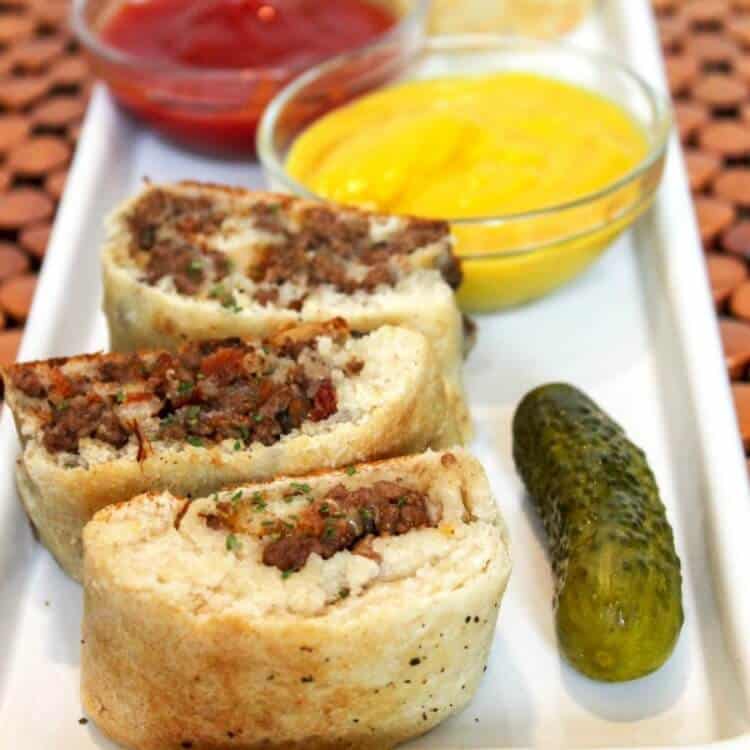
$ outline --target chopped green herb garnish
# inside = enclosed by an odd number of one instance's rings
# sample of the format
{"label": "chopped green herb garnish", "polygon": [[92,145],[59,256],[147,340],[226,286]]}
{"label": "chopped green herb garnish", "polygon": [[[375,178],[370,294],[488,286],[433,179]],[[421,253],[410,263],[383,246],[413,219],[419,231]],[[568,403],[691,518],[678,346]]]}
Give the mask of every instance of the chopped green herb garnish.
{"label": "chopped green herb garnish", "polygon": [[335,534],[336,529],[334,524],[330,522],[326,522],[324,533],[323,535],[324,539],[328,539],[332,538]]}
{"label": "chopped green herb garnish", "polygon": [[211,298],[218,299],[222,306],[235,312],[239,312],[242,308],[237,302],[232,291],[226,289],[223,284],[216,284],[209,292],[209,297]]}
{"label": "chopped green herb garnish", "polygon": [[234,451],[238,451],[242,450],[243,445],[241,441],[237,440],[236,440],[234,444]]}
{"label": "chopped green herb garnish", "polygon": [[244,426],[244,425],[237,428],[241,436],[244,440],[248,440],[250,435],[250,432],[248,428],[248,427]]}
{"label": "chopped green herb garnish", "polygon": [[226,549],[230,551],[236,550],[241,547],[241,541],[233,534],[231,533],[226,536]]}
{"label": "chopped green herb garnish", "polygon": [[239,490],[233,494],[231,498],[231,503],[235,504],[241,500],[243,496],[243,490]]}
{"label": "chopped green herb garnish", "polygon": [[263,416],[259,414],[255,414],[253,418],[256,423],[258,423],[262,422],[264,418]]}
{"label": "chopped green herb garnish", "polygon": [[186,412],[188,423],[193,424],[197,422],[201,411],[201,407],[197,405],[194,405],[187,407]]}
{"label": "chopped green herb garnish", "polygon": [[311,490],[310,485],[306,483],[292,482],[290,486],[297,493],[308,494]]}
{"label": "chopped green herb garnish", "polygon": [[373,515],[372,511],[368,508],[360,508],[360,514],[364,521],[368,521],[373,519]]}
{"label": "chopped green herb garnish", "polygon": [[243,309],[237,302],[233,294],[230,293],[221,300],[222,307],[230,310],[235,313],[239,312]]}
{"label": "chopped green herb garnish", "polygon": [[295,528],[295,524],[291,522],[285,521],[283,523],[285,527],[291,530]]}
{"label": "chopped green herb garnish", "polygon": [[161,425],[163,426],[167,426],[172,424],[175,420],[175,416],[174,414],[170,414],[161,419]]}
{"label": "chopped green herb garnish", "polygon": [[283,571],[281,575],[281,578],[285,580],[289,578],[290,576],[294,574],[295,571],[290,569],[290,570]]}
{"label": "chopped green herb garnish", "polygon": [[264,354],[269,354],[270,352],[269,348],[267,346],[263,345],[261,348]]}
{"label": "chopped green herb garnish", "polygon": [[199,436],[187,435],[187,442],[192,445],[196,447],[203,447],[203,441]]}
{"label": "chopped green herb garnish", "polygon": [[262,525],[267,527],[275,525],[275,521],[268,519],[263,521],[262,520]]}
{"label": "chopped green herb garnish", "polygon": [[196,275],[201,273],[204,266],[203,261],[199,260],[193,260],[189,263],[188,270],[189,272]]}
{"label": "chopped green herb garnish", "polygon": [[184,394],[190,392],[194,386],[192,382],[185,381],[181,381],[178,386],[178,394]]}
{"label": "chopped green herb garnish", "polygon": [[66,399],[64,399],[55,405],[55,409],[58,411],[64,411],[68,409],[70,405],[69,401]]}
{"label": "chopped green herb garnish", "polygon": [[319,514],[324,517],[328,516],[330,513],[330,508],[329,504],[324,502],[320,507],[319,510]]}
{"label": "chopped green herb garnish", "polygon": [[115,395],[115,399],[118,404],[122,404],[123,403],[125,399],[125,395],[123,391],[119,389]]}
{"label": "chopped green herb garnish", "polygon": [[352,476],[357,473],[356,467],[352,466],[351,466],[346,469],[346,471],[347,475]]}
{"label": "chopped green herb garnish", "polygon": [[403,508],[407,503],[407,499],[403,496],[398,498],[397,503],[397,504],[399,508]]}

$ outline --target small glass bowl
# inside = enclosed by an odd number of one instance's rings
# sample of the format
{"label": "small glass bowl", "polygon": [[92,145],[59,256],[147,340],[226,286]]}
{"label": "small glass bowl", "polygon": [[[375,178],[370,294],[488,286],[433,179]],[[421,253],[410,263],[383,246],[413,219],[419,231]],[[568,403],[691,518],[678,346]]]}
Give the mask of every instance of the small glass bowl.
{"label": "small glass bowl", "polygon": [[[292,66],[216,69],[152,61],[120,50],[102,40],[99,31],[115,11],[123,4],[123,0],[72,0],[71,27],[86,51],[96,75],[107,83],[112,93],[122,105],[164,134],[185,145],[203,151],[230,154],[254,154],[257,125],[264,109],[278,91],[304,69]],[[392,8],[400,19],[394,27],[373,42],[391,57],[394,65],[402,64],[419,48],[423,41],[430,0],[368,0]]]}
{"label": "small glass bowl", "polygon": [[626,66],[605,55],[580,51],[566,44],[489,35],[459,35],[433,38],[405,69],[397,68],[374,47],[340,56],[313,69],[286,87],[268,107],[258,130],[258,153],[271,188],[308,197],[318,197],[289,175],[284,165],[290,148],[297,137],[317,118],[365,93],[398,81],[514,71],[529,72],[562,80],[597,93],[620,105],[643,128],[649,151],[637,166],[604,188],[575,200],[528,212],[479,218],[449,217],[463,263],[464,281],[458,293],[463,309],[473,312],[491,311],[523,303],[543,295],[572,279],[590,265],[612,241],[648,208],[660,183],[671,126],[670,102]]}

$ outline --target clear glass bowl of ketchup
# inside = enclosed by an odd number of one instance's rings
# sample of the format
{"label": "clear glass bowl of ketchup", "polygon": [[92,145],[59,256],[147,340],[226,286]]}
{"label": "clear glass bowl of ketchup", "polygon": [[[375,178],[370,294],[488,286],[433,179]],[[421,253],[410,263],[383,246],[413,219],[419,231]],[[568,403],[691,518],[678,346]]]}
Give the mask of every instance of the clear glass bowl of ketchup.
{"label": "clear glass bowl of ketchup", "polygon": [[341,52],[377,45],[378,55],[392,65],[406,64],[422,44],[430,0],[73,0],[72,27],[89,55],[95,74],[105,81],[119,103],[161,133],[182,144],[203,151],[226,154],[254,154],[256,129],[264,108],[284,85],[308,68]]}

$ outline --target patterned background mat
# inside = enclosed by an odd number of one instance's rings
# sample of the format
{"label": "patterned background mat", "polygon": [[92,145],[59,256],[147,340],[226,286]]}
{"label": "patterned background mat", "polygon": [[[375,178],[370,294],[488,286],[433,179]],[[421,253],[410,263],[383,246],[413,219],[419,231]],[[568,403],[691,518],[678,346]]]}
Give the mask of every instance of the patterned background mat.
{"label": "patterned background mat", "polygon": [[[683,143],[721,331],[743,441],[750,454],[750,0],[653,0],[657,15],[679,130]],[[50,230],[77,140],[91,85],[86,63],[67,28],[68,0],[0,0],[0,365],[15,358],[36,285],[37,272],[44,257]]]}
{"label": "patterned background mat", "polygon": [[748,265],[750,261],[750,0],[654,0],[679,131],[682,141],[722,337],[742,438],[746,451],[750,452],[750,277]]}
{"label": "patterned background mat", "polygon": [[67,29],[68,0],[1,0],[0,5],[0,364],[12,361],[16,354],[35,289],[37,271],[44,257],[51,226],[77,139],[90,88],[89,72],[76,44]]}

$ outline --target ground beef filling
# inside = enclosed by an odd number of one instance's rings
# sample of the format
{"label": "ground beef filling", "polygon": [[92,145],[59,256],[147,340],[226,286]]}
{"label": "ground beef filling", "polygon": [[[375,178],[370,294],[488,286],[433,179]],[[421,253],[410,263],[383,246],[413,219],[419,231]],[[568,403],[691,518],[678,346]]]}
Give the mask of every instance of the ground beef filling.
{"label": "ground beef filling", "polygon": [[[289,217],[292,200],[279,197],[276,202],[258,202],[249,207],[247,213],[255,228],[281,238],[280,242],[270,243],[246,274],[258,285],[251,296],[262,306],[278,303],[280,286],[287,282],[306,288],[329,284],[345,295],[360,291],[372,293],[381,285],[392,286],[398,281],[389,263],[391,257],[406,255],[445,238],[450,230],[444,221],[411,219],[384,241],[372,241],[370,217],[354,212],[340,213],[323,206],[309,207],[295,216],[298,226],[292,227]],[[171,277],[178,293],[196,296],[208,283],[217,284],[230,272],[230,261],[224,254],[205,247],[205,237],[221,228],[225,214],[214,207],[211,198],[184,196],[157,189],[146,194],[135,204],[127,220],[132,238],[132,250],[144,272],[145,281],[153,286],[166,277]],[[462,277],[459,261],[452,255],[440,269],[447,283],[457,289]],[[210,295],[235,311],[238,307],[232,294],[220,290]],[[299,311],[305,302],[305,295],[287,302],[288,308]],[[353,273],[353,262],[361,269]]]}
{"label": "ground beef filling", "polygon": [[40,398],[45,397],[47,392],[45,387],[38,375],[32,368],[24,368],[17,371],[14,378],[14,386],[31,398]]}
{"label": "ground beef filling", "polygon": [[226,277],[230,269],[230,263],[226,255],[212,250],[200,249],[188,244],[167,240],[160,240],[149,252],[145,269],[147,282],[152,285],[157,284],[163,277],[171,276],[176,290],[182,294],[195,295],[207,280],[218,282]]}
{"label": "ground beef filling", "polygon": [[326,560],[345,548],[366,556],[372,556],[372,537],[402,535],[415,528],[434,527],[437,523],[430,518],[427,495],[407,488],[395,482],[379,481],[372,485],[349,491],[340,483],[323,498],[316,500],[303,512],[293,524],[281,523],[273,530],[274,538],[263,549],[263,563],[283,571],[298,571],[304,566],[311,554],[316,553]]}
{"label": "ground beef filling", "polygon": [[195,295],[206,281],[220,282],[230,271],[230,262],[226,255],[206,248],[202,236],[218,231],[226,215],[215,208],[213,201],[207,198],[177,195],[156,189],[149,192],[136,203],[127,218],[132,240],[132,249],[140,259],[145,271],[145,280],[153,286],[166,276],[171,276],[178,292],[188,295]]}
{"label": "ground beef filling", "polygon": [[[143,442],[144,430],[132,420],[123,421],[118,414],[119,408],[132,402],[145,401],[157,403],[152,415],[158,418],[156,433],[151,429],[146,438],[186,442],[199,448],[206,441],[234,440],[235,451],[257,442],[269,446],[301,426],[305,421],[320,422],[336,413],[338,407],[336,390],[325,365],[319,361],[296,362],[302,351],[315,348],[315,340],[273,348],[253,346],[236,338],[221,341],[193,343],[177,354],[163,352],[157,355],[132,355],[105,359],[87,376],[68,377],[55,368],[49,387],[30,366],[18,366],[12,376],[14,385],[26,395],[43,401],[43,444],[48,451],[78,453],[82,438],[95,438],[118,448],[124,447],[132,434]],[[121,388],[107,396],[94,392],[93,383],[117,383]]]}
{"label": "ground beef filling", "polygon": [[217,209],[211,199],[204,197],[194,197],[176,194],[158,189],[153,189],[139,199],[130,211],[127,220],[135,250],[151,250],[158,240],[160,229],[165,227],[172,228],[179,234],[186,237],[199,234],[209,234],[218,230],[226,217],[225,213]]}
{"label": "ground beef filling", "polygon": [[43,430],[43,444],[49,452],[77,452],[79,448],[79,441],[83,438],[89,437],[101,440],[117,448],[123,447],[128,441],[130,432],[121,421],[108,402],[95,394],[88,395],[78,395],[69,400],[65,399],[52,405],[50,418]]}
{"label": "ground beef filling", "polygon": [[[362,290],[371,293],[380,285],[392,285],[397,281],[389,265],[390,258],[397,255],[405,255],[445,238],[449,230],[445,221],[413,220],[385,240],[374,242],[371,237],[371,223],[367,216],[356,214],[339,214],[324,207],[308,208],[299,218],[300,228],[291,231],[286,225],[281,205],[258,203],[250,209],[256,227],[283,237],[283,241],[268,247],[259,263],[249,270],[250,277],[261,287],[254,296],[262,305],[276,299],[268,293],[285,282],[306,286],[329,284],[341,292],[349,294]],[[460,283],[460,266],[455,258],[446,266],[444,275],[448,283]],[[370,267],[363,276],[353,277],[349,266],[353,262]]]}

